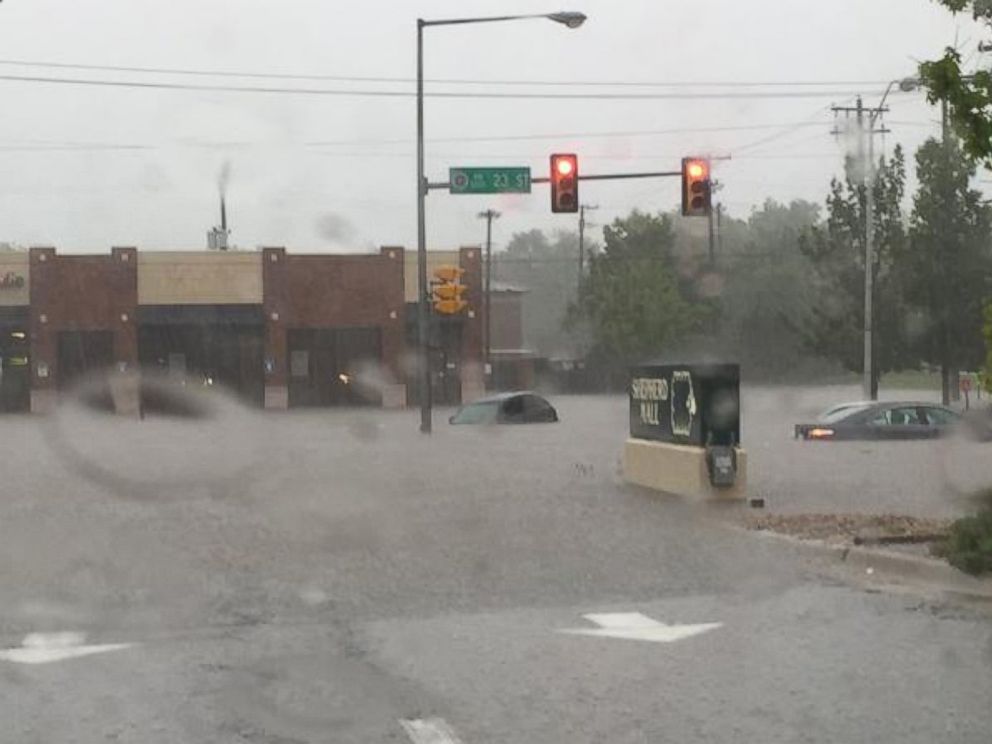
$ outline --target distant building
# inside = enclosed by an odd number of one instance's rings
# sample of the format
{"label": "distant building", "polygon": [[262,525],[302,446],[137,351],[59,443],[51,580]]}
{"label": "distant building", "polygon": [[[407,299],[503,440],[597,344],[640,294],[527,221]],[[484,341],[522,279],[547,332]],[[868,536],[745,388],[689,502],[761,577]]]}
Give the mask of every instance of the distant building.
{"label": "distant building", "polygon": [[[248,251],[153,252],[121,247],[101,255],[60,255],[53,247],[0,253],[0,410],[46,411],[81,376],[99,370],[129,371],[154,370],[189,381],[226,386],[251,403],[268,408],[372,404],[394,407],[415,402],[416,292],[415,254],[398,247],[385,247],[373,254],[293,254],[280,247]],[[481,262],[478,248],[431,254],[432,266],[453,261],[465,270],[469,307],[457,316],[436,319],[432,327],[432,377],[441,394],[438,401],[457,403],[482,391],[482,343]]]}
{"label": "distant building", "polygon": [[498,390],[531,389],[535,384],[535,366],[537,359],[534,351],[524,347],[523,304],[528,290],[508,284],[493,281],[491,303],[492,313],[491,368],[490,388]]}

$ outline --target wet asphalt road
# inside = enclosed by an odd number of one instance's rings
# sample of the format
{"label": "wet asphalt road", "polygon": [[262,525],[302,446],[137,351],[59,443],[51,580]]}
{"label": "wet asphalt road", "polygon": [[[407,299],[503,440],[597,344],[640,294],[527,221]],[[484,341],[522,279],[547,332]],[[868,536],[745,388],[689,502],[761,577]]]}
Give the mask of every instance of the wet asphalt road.
{"label": "wet asphalt road", "polygon": [[[464,744],[507,742],[812,741],[987,742],[992,723],[992,622],[987,614],[905,594],[880,593],[837,582],[793,549],[726,528],[728,510],[624,488],[616,467],[627,424],[622,398],[561,398],[562,424],[494,430],[448,427],[440,414],[431,439],[416,434],[416,412],[322,411],[267,415],[224,406],[202,422],[157,418],[132,423],[69,409],[53,419],[9,418],[0,422],[7,447],[0,515],[0,632],[4,646],[19,646],[27,633],[85,632],[88,643],[132,643],[131,648],[35,666],[0,661],[0,742],[403,742],[411,740],[400,721],[443,719]],[[879,508],[955,509],[927,490],[924,452],[805,449],[790,439],[791,413],[770,415],[761,391],[745,400],[745,443],[753,450],[752,481],[777,509],[834,504],[843,487],[816,481],[797,494],[806,473],[841,473]],[[666,624],[722,623],[704,634],[669,643],[569,635],[559,630],[592,627],[583,614],[634,611]],[[794,408],[817,403],[793,395]],[[787,469],[770,468],[786,452]]]}

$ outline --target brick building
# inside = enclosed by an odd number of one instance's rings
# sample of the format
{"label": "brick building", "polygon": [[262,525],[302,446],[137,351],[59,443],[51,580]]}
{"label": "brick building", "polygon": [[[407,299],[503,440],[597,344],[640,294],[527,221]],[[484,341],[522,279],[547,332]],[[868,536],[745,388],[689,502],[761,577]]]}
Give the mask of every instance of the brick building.
{"label": "brick building", "polygon": [[[408,255],[400,247],[384,247],[377,254],[293,254],[282,248],[266,248],[258,252],[150,252],[118,247],[103,255],[61,255],[52,247],[0,254],[0,411],[45,411],[81,376],[97,371],[136,377],[139,370],[153,370],[199,384],[223,385],[251,403],[268,408],[368,404],[399,407],[408,403],[407,387],[415,390],[409,320],[410,284]],[[436,379],[456,380],[458,397],[474,391],[481,379],[481,298],[478,294],[479,254],[476,248],[452,253],[471,278],[468,310],[456,318],[437,319],[432,329],[432,347]],[[435,265],[452,259],[448,254],[431,258]],[[414,271],[413,302],[417,298]]]}

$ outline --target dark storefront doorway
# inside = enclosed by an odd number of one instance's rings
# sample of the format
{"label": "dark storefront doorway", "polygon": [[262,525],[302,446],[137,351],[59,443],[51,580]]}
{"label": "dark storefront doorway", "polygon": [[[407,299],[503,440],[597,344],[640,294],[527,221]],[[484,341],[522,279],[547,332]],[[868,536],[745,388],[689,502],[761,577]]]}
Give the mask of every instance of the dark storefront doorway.
{"label": "dark storefront doorway", "polygon": [[158,372],[180,383],[222,388],[237,395],[252,405],[261,405],[264,393],[263,362],[263,329],[261,313],[255,308],[207,306],[150,306],[141,308],[138,341],[139,361],[143,369]]}
{"label": "dark storefront doorway", "polygon": [[26,313],[0,313],[0,412],[27,412],[30,407],[30,360]]}
{"label": "dark storefront doorway", "polygon": [[58,333],[57,364],[56,382],[60,390],[68,390],[85,377],[106,372],[113,365],[113,331],[62,331]]}
{"label": "dark storefront doorway", "polygon": [[[442,316],[433,313],[430,318],[429,355],[433,404],[440,406],[452,406],[461,404],[462,341],[464,320],[461,316]],[[415,351],[419,348],[419,338],[416,315],[417,305],[410,302],[407,307],[406,330],[408,348]],[[407,380],[407,400],[410,405],[419,405],[419,384],[415,374],[411,374]]]}
{"label": "dark storefront doorway", "polygon": [[381,394],[378,389],[377,379],[381,356],[381,341],[379,328],[356,327],[331,329],[290,329],[288,335],[289,403],[290,407],[381,405]]}

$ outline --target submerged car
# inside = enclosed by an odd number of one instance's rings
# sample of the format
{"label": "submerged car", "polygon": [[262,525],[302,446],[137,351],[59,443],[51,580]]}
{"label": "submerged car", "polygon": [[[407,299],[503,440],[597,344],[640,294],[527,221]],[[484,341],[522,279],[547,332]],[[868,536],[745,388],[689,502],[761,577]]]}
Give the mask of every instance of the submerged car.
{"label": "submerged car", "polygon": [[831,408],[819,416],[814,422],[797,424],[794,430],[795,438],[823,441],[842,440],[897,440],[937,438],[951,434],[962,420],[960,414],[948,408],[931,403],[915,402],[869,402],[845,403]]}
{"label": "submerged car", "polygon": [[506,424],[553,423],[559,420],[556,410],[546,399],[532,392],[508,392],[479,399],[461,407],[448,421],[452,424]]}

